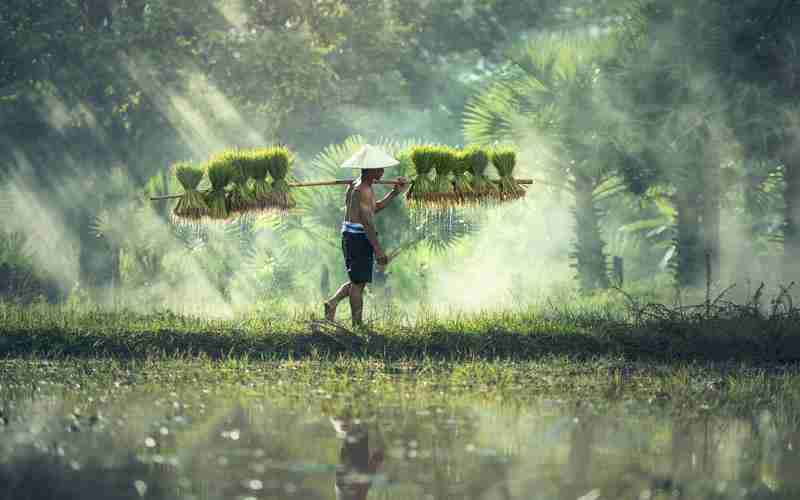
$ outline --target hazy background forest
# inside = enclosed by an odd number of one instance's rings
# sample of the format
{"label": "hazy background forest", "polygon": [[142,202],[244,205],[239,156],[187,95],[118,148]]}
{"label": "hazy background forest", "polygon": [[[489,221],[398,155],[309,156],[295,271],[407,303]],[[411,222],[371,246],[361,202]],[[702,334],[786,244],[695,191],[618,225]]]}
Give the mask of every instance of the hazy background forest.
{"label": "hazy background forest", "polygon": [[169,170],[176,160],[200,161],[222,148],[285,144],[298,154],[294,174],[303,180],[348,176],[336,167],[360,142],[382,143],[392,148],[412,142],[485,145],[510,141],[520,150],[518,176],[539,179],[523,201],[491,210],[414,214],[398,201],[379,220],[384,246],[407,248],[391,266],[387,285],[373,287],[373,294],[415,304],[439,304],[473,310],[523,304],[554,294],[601,292],[616,284],[612,258],[623,258],[626,288],[647,291],[705,286],[707,265],[718,288],[737,283],[734,293],[744,298],[762,282],[788,284],[800,271],[800,75],[800,2],[789,0],[174,0],[4,0],[0,12],[0,298],[14,302],[67,301],[118,304],[142,310],[168,308],[219,313],[280,303],[313,303],[344,279],[338,240],[342,188],[325,188],[298,194],[302,211],[287,217],[244,217],[228,224],[191,226],[171,223],[169,202],[150,203],[148,196],[180,191]]}

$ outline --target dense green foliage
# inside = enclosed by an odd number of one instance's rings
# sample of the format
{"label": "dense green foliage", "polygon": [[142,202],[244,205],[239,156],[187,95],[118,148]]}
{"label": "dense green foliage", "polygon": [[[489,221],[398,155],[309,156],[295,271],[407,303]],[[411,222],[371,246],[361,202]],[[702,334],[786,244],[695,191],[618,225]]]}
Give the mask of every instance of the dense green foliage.
{"label": "dense green foliage", "polygon": [[[657,0],[573,1],[452,0],[444,1],[332,0],[328,2],[231,0],[148,2],[136,0],[78,0],[59,3],[10,1],[0,6],[0,215],[19,210],[38,217],[32,225],[4,215],[3,233],[18,235],[30,243],[4,264],[16,291],[6,294],[26,302],[38,294],[54,299],[76,290],[99,290],[167,284],[161,291],[194,288],[179,276],[208,281],[224,301],[232,302],[236,281],[247,281],[245,297],[330,288],[330,269],[339,268],[335,230],[341,210],[335,189],[303,194],[288,191],[282,176],[268,185],[262,167],[256,188],[245,187],[253,173],[240,168],[238,176],[215,170],[204,200],[192,188],[176,210],[184,219],[231,218],[249,207],[300,207],[305,213],[281,221],[245,218],[215,229],[171,224],[167,202],[150,205],[141,196],[174,193],[179,186],[165,175],[166,166],[185,159],[198,165],[217,150],[282,144],[298,154],[292,173],[301,180],[339,174],[334,161],[357,133],[368,134],[361,142],[426,143],[493,145],[508,141],[518,152],[515,171],[522,177],[531,174],[543,188],[528,192],[573,211],[572,250],[566,254],[584,291],[606,288],[620,278],[609,273],[609,257],[624,257],[628,276],[650,279],[671,268],[678,286],[704,285],[706,280],[792,279],[800,249],[800,170],[798,166],[798,7],[796,2],[711,0],[697,2]],[[431,259],[430,249],[453,249],[475,231],[481,218],[442,204],[442,211],[422,216],[393,205],[382,230],[405,255],[393,269],[406,296],[424,296],[421,266]],[[520,197],[519,187],[501,178],[497,191],[466,156],[428,164],[430,178],[415,179],[422,192],[439,185],[443,199],[461,201],[484,189],[505,199]],[[31,251],[42,260],[57,252],[62,260],[45,270],[23,263]],[[238,183],[223,197],[214,180]],[[314,269],[299,263],[297,256],[314,258]],[[413,159],[404,157],[402,169],[410,175]]]}

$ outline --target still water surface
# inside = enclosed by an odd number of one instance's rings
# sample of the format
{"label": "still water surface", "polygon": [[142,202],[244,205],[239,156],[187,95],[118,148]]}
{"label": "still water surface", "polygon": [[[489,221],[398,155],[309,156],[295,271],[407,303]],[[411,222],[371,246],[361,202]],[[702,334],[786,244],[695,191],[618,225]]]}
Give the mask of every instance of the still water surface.
{"label": "still water surface", "polygon": [[385,379],[380,385],[340,382],[340,390],[322,389],[312,374],[252,382],[228,377],[215,382],[209,375],[142,379],[132,370],[97,373],[84,379],[54,370],[36,376],[7,370],[0,382],[0,499],[173,499],[464,499],[755,499],[800,498],[800,417],[767,410],[737,417],[717,415],[710,411],[676,412],[668,405],[630,399],[599,404],[543,398],[515,402],[462,393],[452,398],[442,389],[428,393],[391,389],[403,386],[402,377]]}

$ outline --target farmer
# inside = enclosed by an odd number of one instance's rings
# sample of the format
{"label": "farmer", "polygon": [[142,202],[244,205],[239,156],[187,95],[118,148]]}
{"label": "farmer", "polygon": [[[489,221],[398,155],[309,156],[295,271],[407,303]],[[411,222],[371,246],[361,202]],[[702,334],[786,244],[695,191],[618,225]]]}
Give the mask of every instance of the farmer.
{"label": "farmer", "polygon": [[384,168],[397,165],[398,161],[374,146],[366,145],[342,165],[345,168],[359,168],[362,174],[348,188],[346,195],[346,210],[345,219],[342,225],[342,248],[349,281],[341,286],[334,296],[324,303],[325,318],[330,321],[334,320],[338,304],[344,297],[349,297],[353,326],[362,326],[363,294],[366,284],[372,282],[372,277],[374,262],[384,268],[390,261],[378,240],[374,222],[374,215],[387,206],[390,201],[405,191],[408,185],[407,178],[400,177],[391,192],[376,203],[372,185],[383,176]]}

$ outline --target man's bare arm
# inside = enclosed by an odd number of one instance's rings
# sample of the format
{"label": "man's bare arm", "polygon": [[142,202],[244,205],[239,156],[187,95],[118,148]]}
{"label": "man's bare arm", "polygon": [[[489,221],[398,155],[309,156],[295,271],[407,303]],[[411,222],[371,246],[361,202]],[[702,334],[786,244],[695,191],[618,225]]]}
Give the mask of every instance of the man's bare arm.
{"label": "man's bare arm", "polygon": [[383,251],[377,239],[377,232],[375,228],[374,222],[373,203],[370,194],[361,189],[355,189],[352,196],[356,196],[360,213],[359,215],[367,237],[371,244],[376,254],[379,258],[383,255]]}
{"label": "man's bare arm", "polygon": [[376,204],[375,213],[377,213],[384,209],[392,199],[394,199],[399,193],[398,189],[394,189],[388,193],[383,199],[379,200]]}
{"label": "man's bare arm", "polygon": [[398,178],[399,183],[395,185],[393,189],[382,199],[376,203],[375,213],[378,213],[386,207],[390,201],[399,195],[404,191],[407,186],[407,181],[405,177]]}
{"label": "man's bare arm", "polygon": [[354,190],[353,184],[349,184],[347,188],[345,196],[345,220],[349,220],[351,201],[352,194]]}

